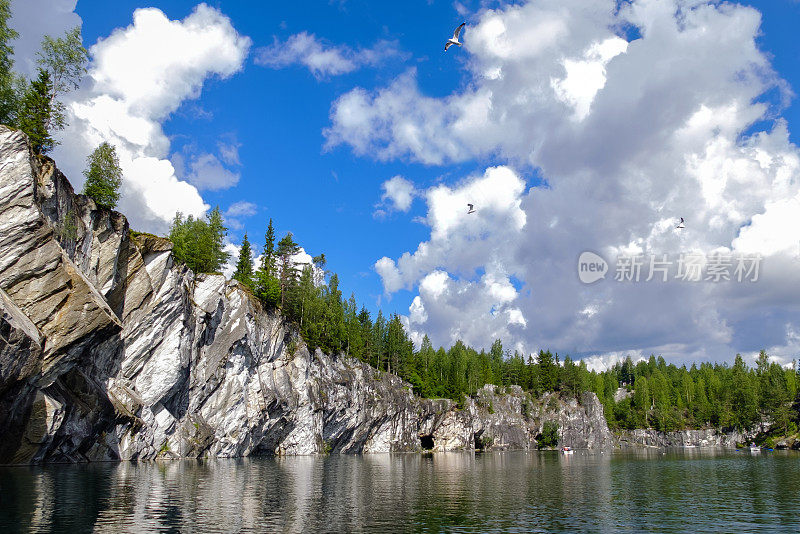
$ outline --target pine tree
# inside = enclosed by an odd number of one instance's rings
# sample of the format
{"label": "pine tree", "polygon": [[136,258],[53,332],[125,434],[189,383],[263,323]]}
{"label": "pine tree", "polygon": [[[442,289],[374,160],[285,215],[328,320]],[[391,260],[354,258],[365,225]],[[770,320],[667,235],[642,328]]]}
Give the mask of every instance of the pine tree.
{"label": "pine tree", "polygon": [[222,215],[218,205],[210,213],[208,217],[208,223],[210,247],[208,263],[206,272],[220,272],[229,259],[231,255],[224,250],[225,244],[224,242],[227,235],[227,227],[224,226]]}
{"label": "pine tree", "polygon": [[119,191],[122,179],[122,174],[115,148],[107,142],[103,142],[87,157],[88,166],[84,173],[87,179],[84,188],[84,194],[93,199],[99,207],[109,209],[115,208],[120,196]]}
{"label": "pine tree", "polygon": [[272,219],[270,218],[265,237],[265,242],[261,258],[261,262],[259,268],[255,274],[255,293],[266,306],[272,307],[277,306],[280,301],[280,283],[276,276],[276,262],[275,239],[275,233]]}
{"label": "pine tree", "polygon": [[233,278],[241,283],[248,288],[252,288],[253,284],[253,263],[251,246],[246,232],[240,249],[240,250],[235,273],[234,272]]}
{"label": "pine tree", "polygon": [[22,99],[20,115],[18,122],[19,128],[28,135],[33,151],[38,154],[45,154],[54,148],[56,143],[50,134],[50,125],[53,121],[53,109],[50,97],[52,86],[50,76],[47,71],[39,69],[37,79],[31,83]]}
{"label": "pine tree", "polygon": [[556,391],[558,386],[557,373],[557,365],[553,360],[553,354],[549,351],[544,351],[540,350],[538,358],[538,362],[540,382],[543,392]]}
{"label": "pine tree", "polygon": [[19,77],[13,73],[13,48],[10,43],[20,35],[8,25],[11,15],[10,0],[0,0],[0,124],[14,124],[16,119],[19,106],[19,98],[23,94],[19,92],[18,83]]}
{"label": "pine tree", "polygon": [[290,231],[278,244],[276,252],[281,261],[280,272],[281,307],[285,306],[287,293],[290,287],[297,279],[297,270],[294,266],[291,259],[291,257],[299,252],[299,245],[294,241],[292,233]]}
{"label": "pine tree", "polygon": [[268,275],[274,276],[275,272],[275,235],[272,218],[270,218],[265,236],[265,244],[263,250],[260,269]]}
{"label": "pine tree", "polygon": [[327,349],[329,353],[336,354],[342,351],[345,338],[345,331],[344,310],[341,292],[338,287],[338,278],[334,273],[323,293],[324,309],[324,315],[322,319],[323,325],[323,348]]}

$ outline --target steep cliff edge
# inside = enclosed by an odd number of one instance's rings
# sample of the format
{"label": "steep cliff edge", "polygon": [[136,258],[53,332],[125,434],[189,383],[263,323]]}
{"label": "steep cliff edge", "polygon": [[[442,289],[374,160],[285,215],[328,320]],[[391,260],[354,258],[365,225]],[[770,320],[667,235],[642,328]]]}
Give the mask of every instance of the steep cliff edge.
{"label": "steep cliff edge", "polygon": [[76,193],[51,160],[33,155],[23,134],[0,126],[0,437],[0,463],[144,459],[160,457],[228,457],[267,454],[345,453],[469,449],[490,444],[494,448],[532,448],[545,420],[559,420],[563,443],[584,448],[610,447],[612,439],[596,397],[588,393],[580,401],[565,402],[554,396],[535,400],[516,387],[501,392],[488,385],[458,410],[450,400],[418,399],[400,379],[343,356],[311,352],[278,313],[267,311],[243,288],[219,275],[197,275],[173,261],[170,241],[152,236],[132,236],[123,214],[97,208],[93,201]]}

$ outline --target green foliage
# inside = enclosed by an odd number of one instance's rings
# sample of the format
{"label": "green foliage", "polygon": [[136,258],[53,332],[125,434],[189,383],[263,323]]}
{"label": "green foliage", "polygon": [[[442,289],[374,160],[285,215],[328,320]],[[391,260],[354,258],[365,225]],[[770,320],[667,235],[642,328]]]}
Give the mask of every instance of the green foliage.
{"label": "green foliage", "polygon": [[0,0],[0,123],[7,124],[15,124],[20,102],[20,96],[24,94],[24,89],[19,87],[20,80],[24,81],[13,72],[13,48],[10,43],[20,35],[7,24],[11,17],[10,0]]}
{"label": "green foliage", "polygon": [[24,78],[13,72],[13,49],[11,42],[20,35],[7,24],[11,17],[10,0],[0,0],[0,122],[17,127],[27,134],[36,153],[45,154],[56,146],[51,134],[65,126],[65,105],[58,99],[61,95],[77,87],[86,71],[88,53],[82,45],[80,28],[76,27],[57,39],[45,35],[37,56],[38,71],[36,79],[28,84]]}
{"label": "green foliage", "polygon": [[180,212],[175,215],[168,238],[173,242],[173,254],[176,260],[185,264],[196,273],[215,273],[220,271],[229,258],[229,254],[224,251],[224,239],[227,233],[227,229],[223,223],[219,207],[215,207],[205,218],[195,218],[190,215],[185,220]]}
{"label": "green foliage", "polygon": [[478,439],[476,445],[476,449],[481,450],[485,450],[489,448],[493,445],[493,439],[491,436],[481,435]]}
{"label": "green foliage", "polygon": [[521,412],[524,418],[528,419],[531,415],[531,408],[530,404],[531,404],[528,396],[527,395],[523,401],[522,400],[521,407]]}
{"label": "green foliage", "polygon": [[[287,296],[294,287],[298,278],[298,270],[290,258],[299,252],[299,245],[293,240],[293,235],[290,231],[277,245],[276,254],[280,264],[278,272],[279,276],[281,296],[281,307],[285,309],[287,302]],[[289,295],[289,297],[296,297],[296,295]]]}
{"label": "green foliage", "polygon": [[553,421],[546,421],[543,426],[541,434],[536,437],[539,448],[547,448],[556,447],[558,444],[558,433],[559,427],[557,422]]}
{"label": "green foliage", "polygon": [[75,242],[77,238],[77,226],[75,216],[73,211],[69,208],[63,216],[61,221],[57,229],[57,234],[60,240],[67,242]]}
{"label": "green foliage", "polygon": [[103,142],[88,156],[87,161],[88,166],[84,173],[86,180],[84,187],[84,194],[93,199],[99,207],[109,209],[115,208],[119,199],[119,190],[122,180],[122,172],[119,164],[119,160],[114,146],[107,142]]}
{"label": "green foliage", "polygon": [[51,133],[65,127],[65,106],[57,97],[71,90],[78,87],[81,78],[86,71],[88,57],[86,49],[82,47],[80,27],[76,27],[66,33],[64,37],[54,39],[48,35],[44,37],[37,61],[39,67],[37,80],[31,82],[23,97],[19,107],[18,127],[29,136],[34,151],[40,154],[45,154],[54,148],[56,144]]}
{"label": "green foliage", "polygon": [[234,272],[233,278],[249,288],[253,288],[254,284],[253,262],[251,246],[246,232],[240,250],[235,273]]}
{"label": "green foliage", "polygon": [[281,286],[276,274],[276,264],[275,233],[272,219],[270,219],[265,236],[265,244],[263,248],[260,265],[254,276],[254,293],[268,308],[277,307],[281,300]]}
{"label": "green foliage", "polygon": [[59,95],[78,88],[82,77],[87,72],[86,65],[88,61],[88,52],[82,45],[81,27],[76,27],[64,33],[64,37],[54,38],[46,34],[41,44],[41,49],[37,54],[37,64],[49,73],[53,84],[51,98],[56,99]]}
{"label": "green foliage", "polygon": [[[784,369],[776,363],[771,363],[763,350],[754,369],[748,367],[741,356],[737,354],[733,366],[705,363],[688,369],[684,366],[667,365],[663,358],[651,357],[648,362],[642,361],[625,369],[623,363],[598,375],[591,381],[609,384],[609,388],[593,386],[604,406],[610,426],[620,428],[650,427],[666,431],[693,428],[715,427],[729,429],[748,429],[763,421],[771,421],[776,432],[788,432],[793,422],[797,421],[799,404],[791,404],[797,394],[797,374],[792,370]],[[613,400],[613,389],[626,382],[634,384],[632,399]]]}
{"label": "green foliage", "polygon": [[50,97],[52,83],[49,73],[39,68],[37,79],[30,84],[21,100],[20,107],[20,115],[18,121],[19,128],[28,135],[33,150],[38,154],[46,154],[55,147],[56,143],[51,136],[51,125],[54,124],[58,127],[63,127],[63,118],[57,114]]}
{"label": "green foliage", "polygon": [[131,239],[142,236],[149,237],[159,237],[154,234],[146,232],[134,231],[136,230],[129,229],[129,235]]}

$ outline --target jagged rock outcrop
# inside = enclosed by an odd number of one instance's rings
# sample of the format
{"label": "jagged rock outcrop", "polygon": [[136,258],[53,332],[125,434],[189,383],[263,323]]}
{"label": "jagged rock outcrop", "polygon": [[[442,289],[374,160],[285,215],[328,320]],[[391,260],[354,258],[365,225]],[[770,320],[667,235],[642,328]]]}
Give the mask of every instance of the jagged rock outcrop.
{"label": "jagged rock outcrop", "polygon": [[573,399],[565,400],[554,394],[546,394],[537,399],[522,390],[519,386],[501,387],[487,385],[480,389],[473,399],[467,399],[463,410],[439,411],[445,415],[431,421],[430,426],[423,424],[421,433],[433,437],[433,450],[446,450],[480,448],[499,450],[513,450],[538,448],[537,439],[547,421],[557,422],[559,431],[559,444],[584,449],[597,449],[612,447],[614,442],[603,413],[603,409],[594,393],[585,393],[580,400]]}
{"label": "jagged rock outcrop", "polygon": [[342,356],[311,352],[279,314],[265,310],[245,289],[219,275],[197,275],[173,261],[170,241],[153,236],[132,234],[123,214],[97,208],[93,201],[76,193],[51,160],[31,154],[24,134],[0,126],[0,432],[0,463],[145,459],[160,457],[230,457],[264,454],[310,454],[330,451],[343,453],[469,449],[483,446],[502,449],[534,447],[545,420],[558,420],[563,443],[588,448],[611,446],[612,440],[596,396],[587,393],[579,403],[550,396],[535,401],[516,387],[501,392],[489,385],[459,410],[448,400],[420,399],[398,378]]}

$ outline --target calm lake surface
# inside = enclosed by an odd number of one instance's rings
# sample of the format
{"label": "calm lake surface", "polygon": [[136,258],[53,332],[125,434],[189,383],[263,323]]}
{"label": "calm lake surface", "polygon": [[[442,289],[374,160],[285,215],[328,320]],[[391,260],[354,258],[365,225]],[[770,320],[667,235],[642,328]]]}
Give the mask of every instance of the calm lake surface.
{"label": "calm lake surface", "polygon": [[0,532],[387,532],[408,531],[449,532],[800,532],[800,452],[720,452],[691,449],[682,451],[577,452],[569,456],[551,452],[450,453],[278,458],[21,467],[0,467]]}

